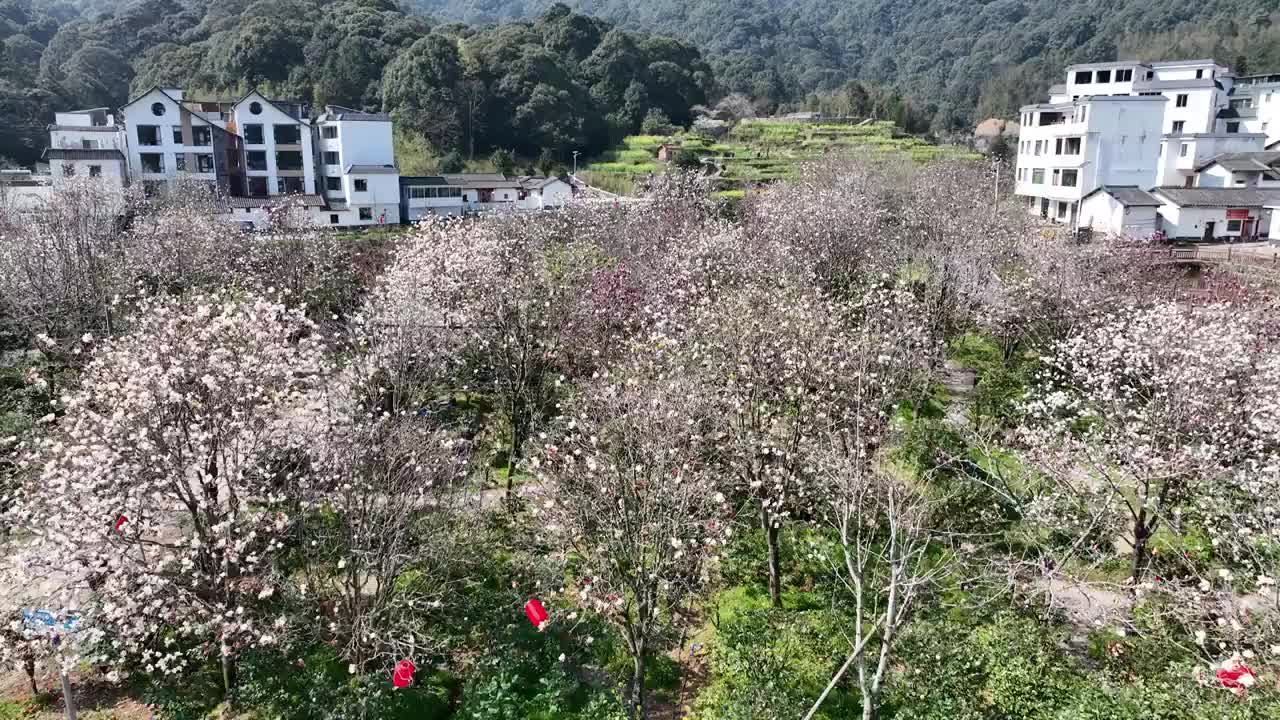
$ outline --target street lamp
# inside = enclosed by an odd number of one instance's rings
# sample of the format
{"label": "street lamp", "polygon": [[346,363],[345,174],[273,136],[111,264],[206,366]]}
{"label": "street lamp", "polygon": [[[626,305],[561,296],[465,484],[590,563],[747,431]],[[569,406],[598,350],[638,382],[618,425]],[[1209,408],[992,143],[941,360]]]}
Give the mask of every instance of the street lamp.
{"label": "street lamp", "polygon": [[580,152],[579,150],[572,151],[573,161],[573,175],[576,179],[577,159]]}

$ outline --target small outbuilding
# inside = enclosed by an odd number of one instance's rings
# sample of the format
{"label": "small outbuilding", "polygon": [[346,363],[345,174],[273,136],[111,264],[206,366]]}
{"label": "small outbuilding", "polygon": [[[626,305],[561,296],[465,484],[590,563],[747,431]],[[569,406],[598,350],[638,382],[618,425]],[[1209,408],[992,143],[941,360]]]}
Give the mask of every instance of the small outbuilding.
{"label": "small outbuilding", "polygon": [[1161,200],[1161,206],[1157,211],[1160,217],[1160,227],[1170,239],[1205,241],[1225,240],[1230,241],[1248,241],[1268,237],[1273,213],[1269,209],[1280,204],[1280,189],[1208,187],[1156,187],[1149,192]]}
{"label": "small outbuilding", "polygon": [[1100,186],[1082,198],[1079,211],[1079,227],[1110,235],[1143,238],[1149,237],[1159,229],[1157,210],[1162,204],[1161,200],[1135,186]]}

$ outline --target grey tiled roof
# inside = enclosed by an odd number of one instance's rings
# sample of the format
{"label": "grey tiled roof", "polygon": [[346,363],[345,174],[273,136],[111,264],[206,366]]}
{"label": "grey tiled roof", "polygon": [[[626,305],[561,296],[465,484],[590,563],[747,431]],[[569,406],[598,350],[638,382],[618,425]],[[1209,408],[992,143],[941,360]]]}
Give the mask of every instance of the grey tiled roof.
{"label": "grey tiled roof", "polygon": [[398,169],[393,165],[356,165],[347,165],[344,169],[344,174],[398,174]]}
{"label": "grey tiled roof", "polygon": [[1181,207],[1256,207],[1280,204],[1280,189],[1234,188],[1202,188],[1158,187],[1151,189],[1152,193],[1160,196]]}
{"label": "grey tiled roof", "polygon": [[48,148],[42,154],[42,159],[108,160],[125,160],[123,155],[118,149],[93,149],[71,148]]}
{"label": "grey tiled roof", "polygon": [[228,204],[235,208],[253,208],[280,205],[294,202],[298,202],[307,207],[319,207],[325,204],[318,194],[297,194],[296,195],[276,196],[266,198],[254,197],[233,197],[228,199]]}
{"label": "grey tiled roof", "polygon": [[1154,197],[1149,193],[1140,189],[1136,186],[1101,186],[1085,196],[1086,198],[1098,193],[1107,193],[1123,206],[1130,207],[1157,207],[1163,204],[1160,200]]}
{"label": "grey tiled roof", "polygon": [[1216,156],[1201,164],[1196,170],[1200,171],[1214,164],[1219,164],[1225,169],[1235,172],[1256,172],[1272,170],[1276,164],[1280,164],[1280,151],[1259,151],[1257,152],[1229,153]]}

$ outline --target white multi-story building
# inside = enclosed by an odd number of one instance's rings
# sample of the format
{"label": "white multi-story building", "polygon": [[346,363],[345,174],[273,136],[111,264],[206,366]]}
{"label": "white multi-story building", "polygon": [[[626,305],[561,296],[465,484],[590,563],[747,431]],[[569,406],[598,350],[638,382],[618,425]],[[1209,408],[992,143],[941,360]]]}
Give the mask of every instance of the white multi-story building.
{"label": "white multi-story building", "polygon": [[226,122],[220,113],[195,109],[183,102],[183,91],[179,89],[154,87],[121,108],[127,137],[129,175],[140,182],[148,193],[181,180],[204,182],[224,195],[232,196],[243,182],[242,153],[239,137],[226,129]]}
{"label": "white multi-story building", "polygon": [[319,138],[319,149],[323,187],[322,192],[327,204],[327,224],[346,226],[395,224],[400,222],[401,215],[399,172],[395,164],[392,120],[388,114],[368,113],[337,106],[327,106],[315,123]]}
{"label": "white multi-story building", "polygon": [[456,214],[501,209],[535,210],[560,207],[573,197],[574,187],[563,178],[518,177],[481,173],[401,179],[395,157],[391,116],[329,105],[314,121],[306,104],[268,98],[256,90],[235,101],[187,99],[181,89],[155,87],[128,102],[116,115],[104,108],[57,114],[46,156],[57,177],[27,178],[6,181],[9,197],[27,199],[51,195],[58,177],[100,177],[122,188],[133,181],[150,194],[184,180],[204,183],[226,200],[229,220],[257,229],[271,223],[274,210],[283,205],[301,208],[316,225],[341,227],[395,224],[433,214]]}
{"label": "white multi-story building", "polygon": [[124,128],[116,124],[115,117],[107,107],[56,113],[54,124],[49,126],[50,142],[42,157],[49,164],[52,185],[56,187],[70,178],[77,177],[101,178],[104,183],[122,190],[128,184],[127,145]]}
{"label": "white multi-story building", "polygon": [[[1066,83],[1050,87],[1048,103],[1023,106],[1017,169],[1017,194],[1025,198],[1029,209],[1047,218],[1074,225],[1080,224],[1080,201],[1100,188],[1195,187],[1201,169],[1220,156],[1264,150],[1270,130],[1279,130],[1259,118],[1241,118],[1241,111],[1253,109],[1252,98],[1267,87],[1266,83],[1250,83],[1250,93],[1238,93],[1237,77],[1228,67],[1211,60],[1161,62],[1126,61],[1073,65],[1066,68]],[[1090,212],[1091,216],[1111,216],[1106,212]],[[1279,96],[1275,111],[1280,114]],[[1148,199],[1139,206],[1150,207]]]}
{"label": "white multi-story building", "polygon": [[1026,199],[1028,208],[1044,217],[1068,223],[1075,223],[1080,200],[1103,185],[1130,186],[1151,184],[1158,160],[1165,98],[1156,96],[1115,95],[1082,97],[1074,100],[1023,107],[1020,131],[1015,192]]}
{"label": "white multi-story building", "polygon": [[253,90],[235,103],[228,111],[227,130],[239,136],[244,155],[245,197],[264,198],[281,195],[316,194],[314,137],[312,125],[302,104],[273,101]]}

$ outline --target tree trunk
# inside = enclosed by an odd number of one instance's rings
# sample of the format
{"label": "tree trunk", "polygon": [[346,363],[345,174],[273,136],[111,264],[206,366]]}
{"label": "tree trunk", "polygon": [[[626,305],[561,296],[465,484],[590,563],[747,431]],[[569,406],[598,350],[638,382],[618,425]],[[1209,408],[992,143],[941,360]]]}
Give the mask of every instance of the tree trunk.
{"label": "tree trunk", "polygon": [[225,644],[222,646],[221,665],[222,679],[224,687],[224,714],[229,716],[232,707],[234,703],[234,694],[236,686],[236,668],[235,661],[230,652],[230,650]]}
{"label": "tree trunk", "polygon": [[761,526],[765,536],[767,547],[768,587],[771,604],[774,608],[782,608],[780,566],[779,531],[774,522],[770,513],[762,500],[761,504],[760,515]]}
{"label": "tree trunk", "polygon": [[35,664],[35,659],[33,654],[27,653],[23,660],[23,668],[28,679],[31,689],[33,697],[39,695],[39,691],[36,679]]}
{"label": "tree trunk", "polygon": [[521,434],[518,430],[516,425],[513,421],[508,458],[508,472],[506,486],[506,501],[511,502],[513,491],[513,483],[520,452],[521,442]]}
{"label": "tree trunk", "polygon": [[628,715],[631,720],[637,720],[644,717],[645,675],[645,651],[640,651],[633,656],[633,676],[628,701]]}
{"label": "tree trunk", "polygon": [[1141,517],[1134,524],[1134,539],[1131,563],[1131,581],[1134,586],[1141,582],[1142,576],[1146,569],[1147,553],[1147,545],[1149,537],[1149,532],[1145,522]]}
{"label": "tree trunk", "polygon": [[61,684],[64,701],[64,707],[66,720],[76,720],[77,716],[77,710],[73,691],[68,674],[63,670],[60,674]]}
{"label": "tree trunk", "polygon": [[875,694],[863,692],[862,715],[862,720],[874,720],[878,715],[878,700]]}

